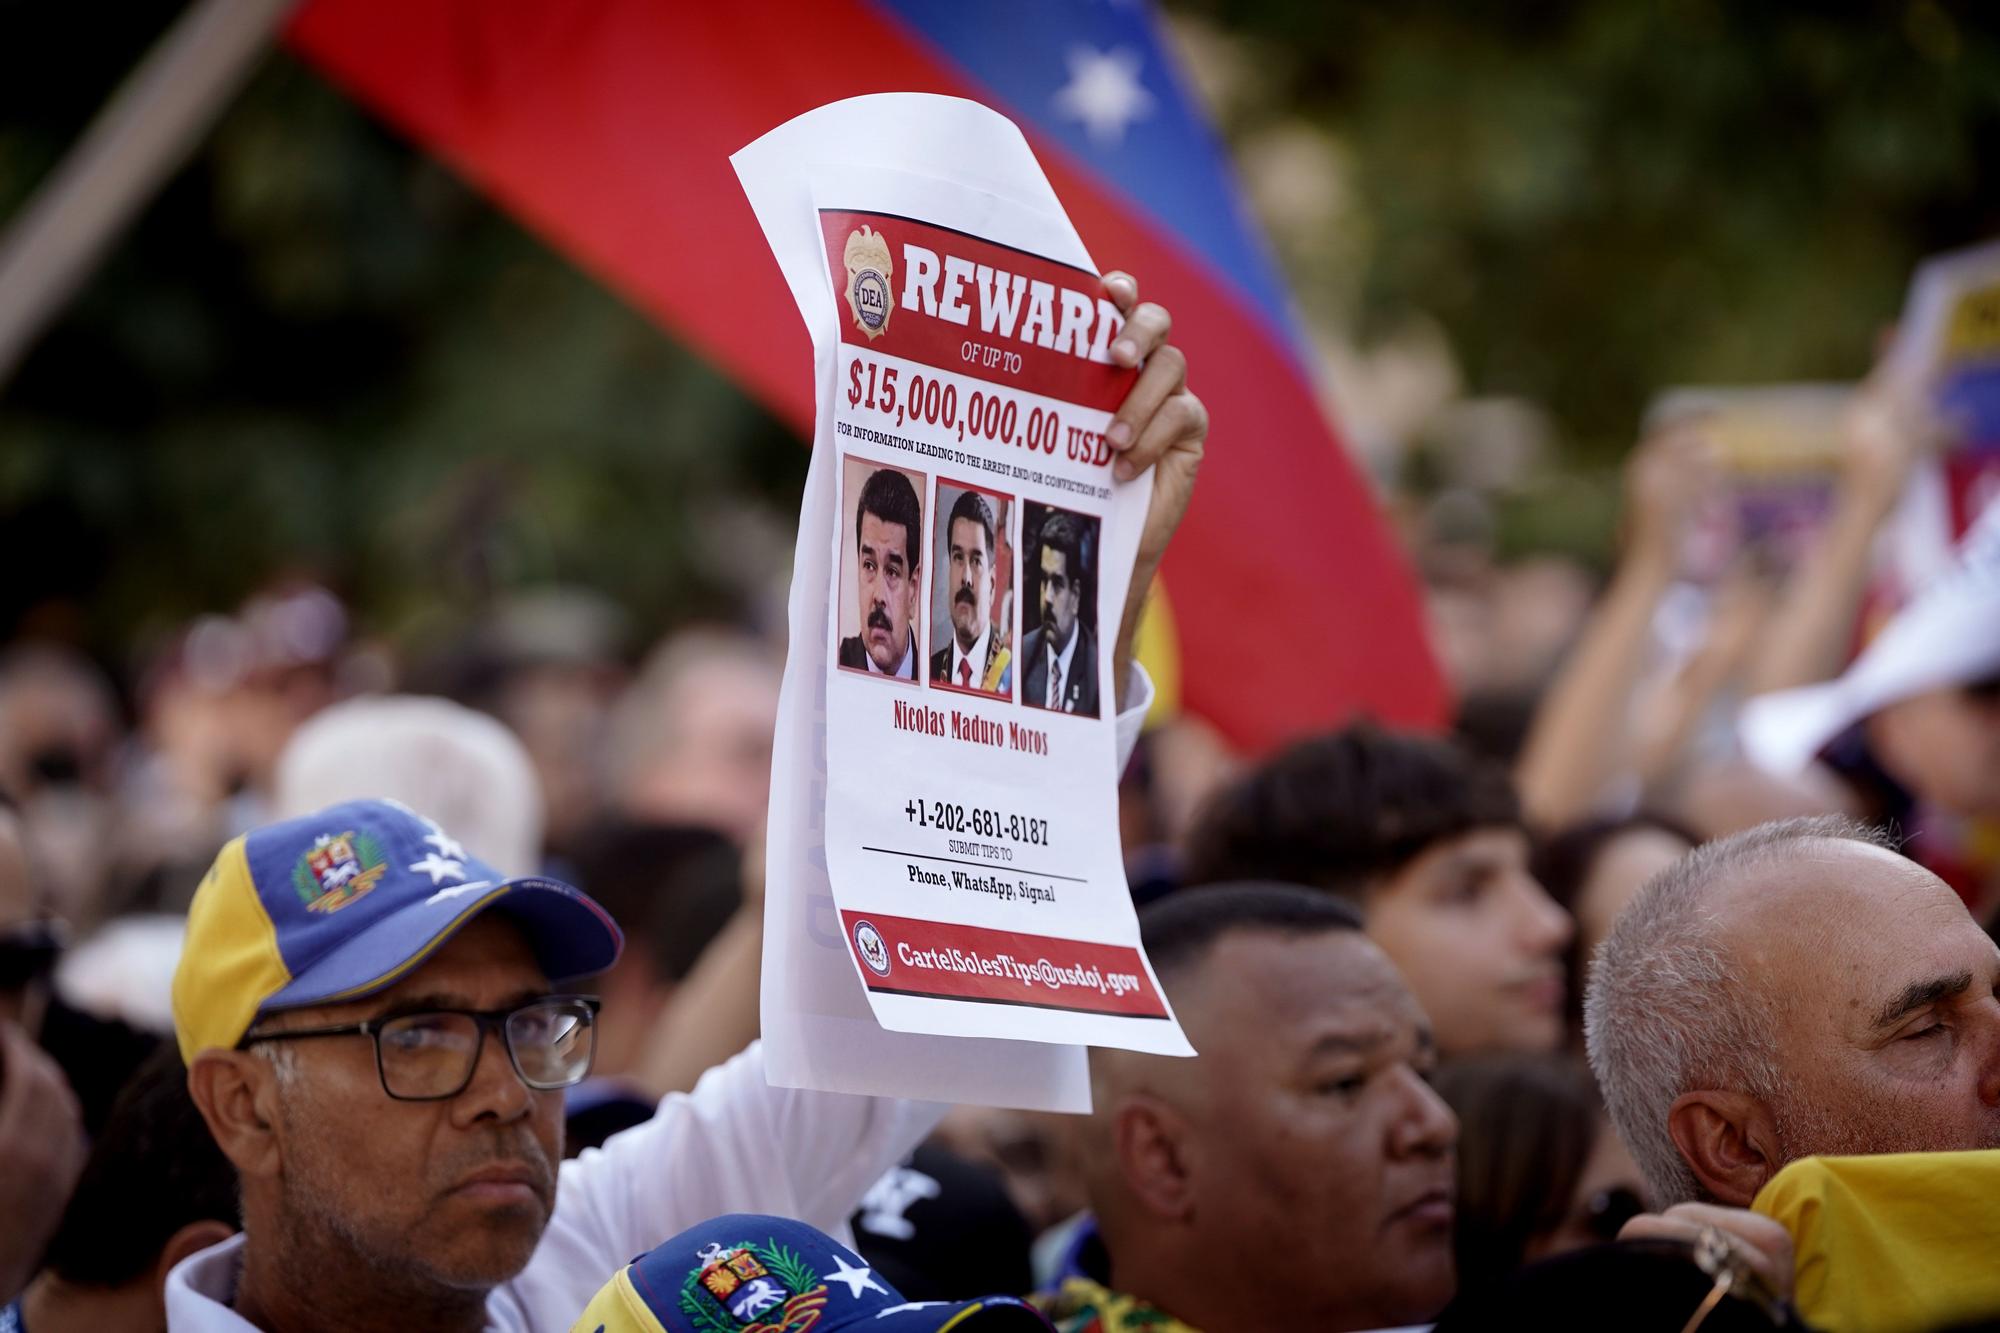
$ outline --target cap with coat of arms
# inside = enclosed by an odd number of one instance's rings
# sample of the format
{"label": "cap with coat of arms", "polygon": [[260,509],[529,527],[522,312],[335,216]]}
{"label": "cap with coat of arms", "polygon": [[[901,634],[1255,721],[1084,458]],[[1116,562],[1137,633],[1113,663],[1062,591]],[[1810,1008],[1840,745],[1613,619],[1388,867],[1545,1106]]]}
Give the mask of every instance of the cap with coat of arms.
{"label": "cap with coat of arms", "polygon": [[361,997],[390,986],[417,967],[468,922],[491,908],[519,921],[551,983],[601,973],[616,961],[624,941],[605,909],[571,885],[540,877],[507,878],[467,851],[433,821],[394,801],[361,799],[254,830],[227,843],[202,881],[190,906],[186,940],[171,986],[176,1035],[184,1060],[208,1048],[234,1048],[262,1013]]}
{"label": "cap with coat of arms", "polygon": [[1011,1296],[992,1296],[957,1302],[910,1302],[873,1272],[860,1255],[805,1223],[772,1216],[727,1214],[691,1228],[634,1260],[604,1285],[572,1326],[571,1333],[831,1333],[864,1327],[895,1333],[1049,1333],[1050,1325],[1035,1308]]}

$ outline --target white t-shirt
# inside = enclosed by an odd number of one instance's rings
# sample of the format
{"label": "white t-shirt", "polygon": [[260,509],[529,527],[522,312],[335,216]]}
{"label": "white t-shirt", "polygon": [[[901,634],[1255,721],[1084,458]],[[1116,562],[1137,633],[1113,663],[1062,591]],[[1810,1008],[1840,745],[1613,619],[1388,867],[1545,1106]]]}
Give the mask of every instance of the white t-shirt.
{"label": "white t-shirt", "polygon": [[[681,1231],[723,1213],[750,1212],[794,1217],[835,1235],[845,1235],[846,1220],[867,1188],[927,1136],[947,1108],[939,1104],[771,1087],[765,1082],[761,1046],[757,1044],[705,1074],[693,1091],[664,1098],[654,1118],[561,1165],[554,1214],[525,1270],[489,1295],[489,1329],[565,1331],[619,1266]],[[166,1287],[168,1326],[175,1333],[216,1330],[253,1333],[255,1327],[232,1310],[245,1241],[241,1235],[192,1256],[171,1270]]]}

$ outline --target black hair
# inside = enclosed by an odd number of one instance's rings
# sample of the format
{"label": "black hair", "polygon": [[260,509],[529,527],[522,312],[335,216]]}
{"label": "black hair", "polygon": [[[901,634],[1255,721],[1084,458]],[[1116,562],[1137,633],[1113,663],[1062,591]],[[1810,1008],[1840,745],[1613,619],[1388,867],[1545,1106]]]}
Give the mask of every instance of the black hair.
{"label": "black hair", "polygon": [[215,1143],[187,1088],[187,1073],[177,1047],[168,1041],[147,1058],[119,1091],[45,1255],[45,1266],[67,1283],[98,1288],[119,1287],[150,1274],[171,1238],[184,1227],[206,1219],[241,1228],[236,1170]]}
{"label": "black hair", "polygon": [[741,858],[732,842],[718,831],[695,825],[642,824],[613,820],[595,826],[580,837],[570,857],[578,885],[610,913],[660,980],[677,982],[685,978],[709,943],[720,933],[741,904]]}
{"label": "black hair", "polygon": [[[1655,831],[1683,840],[1691,850],[1704,840],[1682,824],[1665,817],[1642,812],[1628,816],[1592,819],[1554,833],[1537,841],[1530,855],[1530,872],[1552,899],[1576,919],[1583,888],[1604,852],[1619,838],[1634,831]],[[1568,976],[1579,982],[1568,987],[1564,1006],[1569,1032],[1583,1032],[1584,987],[1579,981],[1587,975],[1589,944],[1580,928],[1571,937],[1567,961]]]}
{"label": "black hair", "polygon": [[[1485,1333],[1492,1329],[1533,1328],[1539,1333],[1598,1333],[1611,1326],[1633,1333],[1674,1333],[1689,1326],[1691,1316],[1715,1299],[1716,1281],[1695,1260],[1695,1245],[1681,1240],[1639,1240],[1587,1246],[1527,1265],[1497,1287],[1454,1302],[1434,1325],[1434,1333]],[[1768,1312],[1745,1292],[1731,1293],[1698,1321],[1702,1333],[1774,1333],[1804,1327],[1798,1319]]]}
{"label": "black hair", "polygon": [[1657,831],[1685,841],[1692,849],[1704,840],[1674,819],[1642,812],[1628,816],[1592,819],[1558,831],[1538,841],[1530,859],[1530,870],[1552,899],[1574,914],[1583,885],[1589,878],[1600,856],[1619,838],[1634,831]]}
{"label": "black hair", "polygon": [[975,491],[967,490],[962,492],[953,505],[949,515],[947,527],[947,541],[949,541],[950,526],[961,520],[970,520],[979,524],[985,534],[986,554],[990,560],[995,550],[995,521],[992,509],[983,495]]}
{"label": "black hair", "polygon": [[1260,932],[1292,937],[1305,937],[1339,931],[1361,931],[1363,919],[1352,906],[1325,894],[1292,884],[1249,882],[1210,884],[1176,890],[1142,908],[1138,914],[1143,946],[1156,973],[1163,978],[1198,963],[1224,936],[1234,932]]}
{"label": "black hair", "polygon": [[1433,1078],[1438,1092],[1458,1116],[1461,1128],[1457,1154],[1458,1193],[1454,1242],[1460,1299],[1481,1297],[1524,1264],[1531,1242],[1563,1224],[1601,1129],[1602,1105],[1593,1077],[1578,1059],[1567,1055],[1510,1053],[1447,1061]]}
{"label": "black hair", "polygon": [[1083,552],[1084,542],[1083,524],[1076,516],[1059,510],[1051,510],[1041,525],[1039,537],[1042,546],[1051,547],[1064,555],[1066,574],[1073,585],[1081,584],[1086,577]]}
{"label": "black hair", "polygon": [[1270,880],[1335,891],[1358,901],[1377,879],[1392,874],[1436,843],[1483,827],[1520,825],[1518,798],[1505,768],[1446,740],[1385,730],[1366,722],[1293,744],[1209,800],[1190,835],[1185,872],[1186,881]]}
{"label": "black hair", "polygon": [[862,517],[872,514],[885,524],[900,524],[904,528],[906,565],[913,570],[921,566],[917,548],[922,536],[922,517],[921,504],[909,477],[894,468],[882,467],[872,473],[862,487],[856,511],[856,538],[858,551]]}

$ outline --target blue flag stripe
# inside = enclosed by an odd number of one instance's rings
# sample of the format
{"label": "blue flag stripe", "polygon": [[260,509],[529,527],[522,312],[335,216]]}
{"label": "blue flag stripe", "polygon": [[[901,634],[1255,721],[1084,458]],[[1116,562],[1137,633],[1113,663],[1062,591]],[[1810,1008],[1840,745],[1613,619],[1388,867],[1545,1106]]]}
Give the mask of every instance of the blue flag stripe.
{"label": "blue flag stripe", "polygon": [[1256,225],[1245,209],[1225,152],[1164,44],[1150,5],[1139,0],[872,0],[996,95],[1008,112],[1063,148],[1206,262],[1263,316],[1296,356],[1302,345],[1283,280]]}

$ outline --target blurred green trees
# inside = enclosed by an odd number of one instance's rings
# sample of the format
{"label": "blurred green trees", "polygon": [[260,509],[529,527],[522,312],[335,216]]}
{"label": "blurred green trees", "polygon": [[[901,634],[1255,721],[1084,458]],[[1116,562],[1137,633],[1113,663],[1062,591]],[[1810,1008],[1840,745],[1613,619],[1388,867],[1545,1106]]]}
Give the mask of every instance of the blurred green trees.
{"label": "blurred green trees", "polygon": [[[200,610],[228,608],[274,573],[323,577],[388,633],[447,631],[507,587],[557,580],[597,587],[623,601],[643,629],[729,609],[755,554],[730,544],[728,515],[745,504],[792,514],[808,459],[795,438],[703,363],[282,51],[273,55],[192,162],[159,197],[0,394],[0,524],[9,570],[0,584],[0,637],[23,617],[112,656]],[[0,4],[0,220],[9,217],[179,6],[47,6]]]}
{"label": "blurred green trees", "polygon": [[[1234,43],[1221,106],[1227,132],[1238,141],[1288,119],[1323,127],[1337,150],[1349,201],[1332,236],[1279,238],[1308,310],[1364,330],[1421,310],[1443,324],[1475,392],[1517,394],[1550,406],[1571,442],[1599,458],[1628,444],[1641,406],[1657,387],[1670,383],[1852,377],[1866,370],[1878,333],[1896,317],[1912,265],[1924,254],[2000,235],[2000,9],[1977,3],[1729,3],[1725,0],[1598,0],[1594,2],[1330,4],[1309,0],[1184,0],[1175,7]],[[1339,253],[1339,272],[1315,270],[1313,251]]]}
{"label": "blurred green trees", "polygon": [[[27,618],[111,654],[196,610],[227,606],[280,569],[326,578],[382,630],[450,624],[509,586],[561,578],[612,592],[646,629],[724,607],[744,570],[726,506],[744,503],[789,517],[807,459],[790,435],[696,358],[280,52],[0,394],[0,637]],[[2000,46],[1990,8],[1934,2],[1777,6],[1702,0],[1596,3],[1331,5],[1304,0],[1177,0],[1175,12],[1228,48],[1218,115],[1244,143],[1279,125],[1304,124],[1332,145],[1340,166],[1338,226],[1277,231],[1281,254],[1314,320],[1362,334],[1420,315],[1442,327],[1473,391],[1519,395],[1548,406],[1573,461],[1603,463],[1628,441],[1642,403],[1661,383],[1857,375],[1920,255],[2000,231],[2000,194],[1979,170],[2000,161]],[[9,218],[179,6],[167,2],[85,7],[0,0],[0,219]]]}

